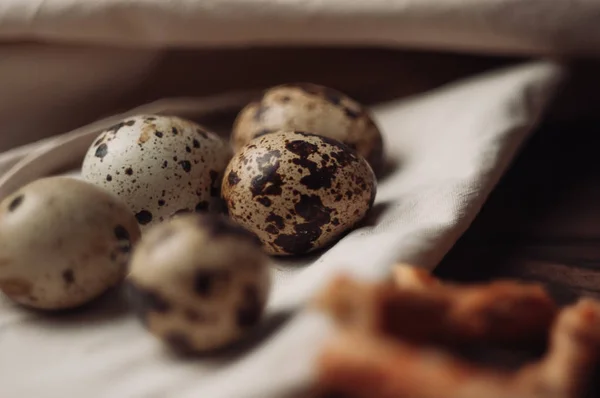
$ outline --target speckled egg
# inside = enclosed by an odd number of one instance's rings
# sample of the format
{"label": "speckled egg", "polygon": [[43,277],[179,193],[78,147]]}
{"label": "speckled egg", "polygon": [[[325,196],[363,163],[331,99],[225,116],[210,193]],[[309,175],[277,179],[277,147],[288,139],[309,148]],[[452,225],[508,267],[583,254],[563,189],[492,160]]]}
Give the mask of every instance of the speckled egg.
{"label": "speckled egg", "polygon": [[131,264],[131,271],[127,278],[128,294],[132,307],[150,332],[175,350],[186,354],[216,350],[237,340],[259,323],[267,300],[270,288],[270,270],[267,258],[260,249],[260,244],[255,236],[233,223],[223,216],[210,214],[196,215],[187,214],[150,228],[136,249]]}
{"label": "speckled egg", "polygon": [[128,208],[118,197],[91,184],[68,177],[50,177],[30,183],[0,202],[0,290],[15,302],[39,309],[63,309],[79,306],[100,295],[112,286],[122,281],[133,245],[138,241],[140,234],[138,223]]}
{"label": "speckled egg", "polygon": [[188,212],[222,211],[222,203],[220,199],[220,188],[223,172],[231,156],[229,145],[217,135],[190,121],[177,117],[142,115],[128,118],[104,131],[91,146],[85,157],[82,167],[82,175],[84,179],[115,193],[129,205],[143,229],[148,226],[177,214]]}
{"label": "speckled egg", "polygon": [[321,248],[329,244],[363,218],[372,206],[377,191],[374,173],[364,158],[340,142],[332,139],[302,132],[283,131],[256,138],[236,154],[226,169],[222,190],[231,218],[244,227],[257,235],[267,253],[279,255],[302,254]]}
{"label": "speckled egg", "polygon": [[234,149],[238,150],[254,138],[280,130],[293,130],[309,132],[338,140],[354,149],[368,161],[378,176],[382,170],[384,161],[383,140],[379,129],[365,107],[347,96],[333,89],[313,84],[290,84],[277,86],[265,91],[261,99],[246,106],[239,114],[234,123],[232,138]]}

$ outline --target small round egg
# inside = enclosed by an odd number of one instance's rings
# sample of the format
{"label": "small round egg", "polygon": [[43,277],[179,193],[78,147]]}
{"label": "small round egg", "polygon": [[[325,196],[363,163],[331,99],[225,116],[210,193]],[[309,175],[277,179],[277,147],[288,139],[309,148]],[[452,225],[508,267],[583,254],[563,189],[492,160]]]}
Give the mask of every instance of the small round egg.
{"label": "small round egg", "polygon": [[304,131],[335,139],[354,149],[368,161],[377,175],[382,171],[384,160],[384,144],[380,130],[365,107],[346,95],[330,88],[314,84],[303,83],[280,85],[266,90],[260,99],[247,105],[239,114],[234,123],[232,138],[233,147],[237,151],[254,138],[280,130],[291,130]]}
{"label": "small round egg", "polygon": [[134,310],[150,332],[175,350],[185,353],[196,353],[216,350],[236,341],[260,322],[270,289],[270,270],[267,258],[260,249],[260,244],[256,237],[223,216],[211,214],[189,214],[178,217],[149,229],[135,251],[131,263],[131,270],[127,277],[128,296]]}
{"label": "small round egg", "polygon": [[0,290],[12,300],[23,305],[39,309],[65,309],[79,306],[93,299],[120,282],[124,277],[131,250],[140,237],[140,231],[137,221],[126,205],[117,197],[89,183],[69,177],[50,177],[31,182],[0,202]]}
{"label": "small round egg", "polygon": [[84,179],[115,193],[124,200],[134,213],[143,230],[154,223],[160,222],[176,214],[190,212],[221,211],[223,206],[220,197],[220,186],[223,172],[231,156],[229,144],[218,136],[195,123],[178,117],[150,115],[141,115],[128,118],[104,131],[89,148],[82,165],[82,175]]}
{"label": "small round egg", "polygon": [[256,138],[234,156],[225,172],[222,191],[231,218],[245,228],[257,235],[267,253],[278,255],[303,254],[328,245],[362,219],[372,207],[376,193],[376,182],[374,173],[364,158],[338,141],[317,135],[295,131],[282,131]]}

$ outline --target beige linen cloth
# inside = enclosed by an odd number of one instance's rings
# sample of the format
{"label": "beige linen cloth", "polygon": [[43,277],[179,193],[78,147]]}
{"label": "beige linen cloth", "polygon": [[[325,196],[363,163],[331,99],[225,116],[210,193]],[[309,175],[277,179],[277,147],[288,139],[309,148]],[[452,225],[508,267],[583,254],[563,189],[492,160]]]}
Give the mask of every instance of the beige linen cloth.
{"label": "beige linen cloth", "polygon": [[[227,135],[232,116],[256,91],[281,82],[310,81],[336,87],[369,104],[384,134],[389,165],[387,175],[380,181],[375,208],[363,225],[327,250],[304,258],[273,260],[274,285],[265,324],[236,349],[222,356],[182,360],[167,353],[130,315],[117,291],[79,311],[54,317],[28,312],[0,299],[0,397],[172,398],[267,398],[304,396],[314,376],[314,360],[321,342],[331,333],[330,325],[321,316],[303,308],[306,300],[340,270],[368,280],[382,278],[395,261],[406,261],[432,270],[466,229],[526,139],[543,118],[575,117],[554,104],[562,102],[577,74],[563,59],[576,55],[592,55],[600,49],[600,3],[591,0],[6,0],[0,1],[0,152],[0,198],[35,178],[55,173],[76,172],[86,148],[101,130],[123,116],[142,112],[174,114],[195,119]],[[573,97],[571,109],[590,111],[591,96]],[[471,55],[450,55],[457,50]]]}

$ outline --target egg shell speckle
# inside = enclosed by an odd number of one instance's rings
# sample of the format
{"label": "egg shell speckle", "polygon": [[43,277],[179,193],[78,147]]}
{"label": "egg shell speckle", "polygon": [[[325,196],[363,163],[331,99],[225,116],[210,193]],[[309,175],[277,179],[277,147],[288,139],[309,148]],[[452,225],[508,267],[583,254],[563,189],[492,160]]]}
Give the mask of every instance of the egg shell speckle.
{"label": "egg shell speckle", "polygon": [[267,300],[271,281],[268,259],[260,249],[260,245],[255,236],[230,221],[223,216],[205,214],[201,215],[183,215],[149,229],[135,251],[131,265],[131,271],[127,278],[128,295],[134,310],[149,331],[176,350],[185,353],[201,352],[219,349],[239,339],[259,322]]}
{"label": "egg shell speckle", "polygon": [[98,296],[110,287],[120,282],[124,276],[131,249],[140,237],[139,227],[133,215],[124,203],[115,196],[91,184],[68,177],[50,177],[30,183],[8,197],[0,205],[0,290],[17,303],[40,309],[63,309],[79,306]]}
{"label": "egg shell speckle", "polygon": [[266,90],[260,99],[247,105],[239,114],[235,121],[232,136],[232,144],[236,151],[257,137],[281,130],[293,130],[309,132],[338,140],[355,150],[367,160],[378,176],[382,172],[384,161],[384,143],[380,130],[365,107],[339,91],[319,85],[307,83],[297,83],[276,86]]}
{"label": "egg shell speckle", "polygon": [[221,211],[223,206],[220,196],[220,186],[223,172],[231,156],[229,145],[219,137],[198,124],[178,117],[150,115],[140,115],[128,118],[104,131],[93,143],[86,154],[82,167],[82,175],[84,179],[115,193],[129,205],[143,229],[155,223],[163,221],[174,215],[189,212]]}
{"label": "egg shell speckle", "polygon": [[302,254],[328,245],[363,218],[372,206],[376,195],[376,183],[374,173],[364,158],[336,140],[302,132],[286,131],[269,134],[255,139],[234,156],[225,173],[222,191],[227,204],[230,217],[245,228],[257,235],[267,253],[279,255]]}

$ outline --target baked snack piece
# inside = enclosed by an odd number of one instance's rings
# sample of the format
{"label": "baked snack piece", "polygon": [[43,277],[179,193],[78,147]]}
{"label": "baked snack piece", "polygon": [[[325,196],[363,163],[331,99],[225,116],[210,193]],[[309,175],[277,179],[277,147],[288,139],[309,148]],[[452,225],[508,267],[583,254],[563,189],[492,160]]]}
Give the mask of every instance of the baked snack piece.
{"label": "baked snack piece", "polygon": [[[418,270],[409,270],[398,271],[406,277],[398,279],[398,272],[388,283],[372,284],[362,283],[340,276],[316,300],[317,306],[330,314],[340,329],[338,334],[326,344],[318,361],[317,391],[341,397],[372,398],[580,398],[600,356],[600,301],[584,299],[560,311],[540,286],[507,281],[471,286],[461,286],[442,283]],[[543,358],[515,369],[498,369],[467,360],[452,352],[448,346],[463,342],[486,342],[508,344],[520,343],[536,337],[548,337],[548,348]],[[503,311],[502,300],[511,303],[507,308],[524,304],[528,310]],[[404,326],[397,326],[401,320]]]}
{"label": "baked snack piece", "polygon": [[318,297],[315,304],[329,313],[339,326],[370,333],[387,335],[418,342],[453,344],[478,341],[505,344],[527,343],[546,334],[558,311],[558,307],[539,285],[505,281],[501,281],[483,285],[463,286],[441,283],[417,269],[408,268],[402,271],[403,281],[375,284],[359,282],[343,276],[337,277]]}

